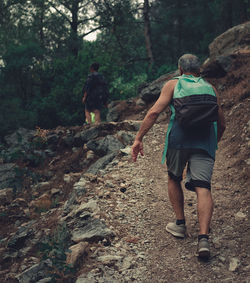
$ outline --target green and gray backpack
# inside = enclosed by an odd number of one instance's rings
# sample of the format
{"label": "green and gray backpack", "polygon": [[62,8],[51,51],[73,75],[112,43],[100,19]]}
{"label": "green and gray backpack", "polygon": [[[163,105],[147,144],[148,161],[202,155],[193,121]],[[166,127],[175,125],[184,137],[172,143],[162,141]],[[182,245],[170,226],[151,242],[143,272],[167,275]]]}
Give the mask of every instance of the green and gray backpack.
{"label": "green and gray backpack", "polygon": [[210,84],[200,77],[195,77],[191,75],[184,75],[174,78],[179,80],[178,81],[175,87],[173,98],[173,105],[175,112],[175,118],[181,126],[185,128],[194,127],[203,127],[209,125],[213,122],[217,121],[218,117],[218,107],[216,95],[213,88]]}
{"label": "green and gray backpack", "polygon": [[175,87],[172,101],[170,105],[171,112],[172,112],[166,135],[165,141],[165,145],[162,157],[162,165],[165,161],[166,155],[168,147],[168,140],[170,132],[175,121],[177,121],[181,128],[187,131],[192,130],[199,131],[200,128],[207,128],[213,124],[215,131],[215,135],[217,132],[218,108],[216,95],[214,90],[211,84],[210,84],[200,77],[195,77],[191,75],[184,75],[177,77],[172,78],[174,79],[179,79]]}

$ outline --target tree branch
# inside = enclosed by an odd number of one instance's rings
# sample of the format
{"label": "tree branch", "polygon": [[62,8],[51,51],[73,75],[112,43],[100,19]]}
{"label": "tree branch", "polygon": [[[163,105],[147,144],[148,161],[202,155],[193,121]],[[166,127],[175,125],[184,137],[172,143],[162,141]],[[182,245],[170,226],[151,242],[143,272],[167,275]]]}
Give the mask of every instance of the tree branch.
{"label": "tree branch", "polygon": [[107,26],[99,26],[95,28],[88,32],[81,35],[80,37],[82,38],[92,33],[93,32],[98,31],[96,30],[104,28]]}
{"label": "tree branch", "polygon": [[133,63],[139,61],[150,61],[150,58],[148,57],[144,57],[146,58],[132,58],[127,61],[127,64]]}
{"label": "tree branch", "polygon": [[71,22],[66,15],[61,12],[51,1],[47,2],[51,5],[51,7],[55,9],[70,25],[71,23]]}
{"label": "tree branch", "polygon": [[90,4],[91,4],[92,1],[91,0],[89,1],[88,2],[84,4],[79,6],[79,10],[86,7]]}
{"label": "tree branch", "polygon": [[99,16],[97,15],[96,15],[91,18],[83,19],[77,22],[79,23],[77,24],[81,24],[95,19]]}
{"label": "tree branch", "polygon": [[70,6],[68,5],[66,4],[68,3],[63,3],[59,0],[59,3],[65,7],[69,10],[71,10]]}

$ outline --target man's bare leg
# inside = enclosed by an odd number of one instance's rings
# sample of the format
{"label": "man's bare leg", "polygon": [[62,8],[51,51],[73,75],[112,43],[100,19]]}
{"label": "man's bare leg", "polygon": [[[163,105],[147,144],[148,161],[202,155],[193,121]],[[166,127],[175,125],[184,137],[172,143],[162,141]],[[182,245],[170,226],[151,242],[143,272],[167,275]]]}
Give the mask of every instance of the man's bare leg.
{"label": "man's bare leg", "polygon": [[85,117],[88,124],[91,124],[91,116],[90,112],[86,109],[85,110]]}
{"label": "man's bare leg", "polygon": [[209,232],[210,224],[212,216],[213,210],[213,201],[211,191],[205,188],[197,187],[194,189],[196,190],[197,198],[198,203],[197,204],[198,218],[200,227],[200,231],[199,234],[201,235],[210,233]]}
{"label": "man's bare leg", "polygon": [[174,237],[184,238],[186,233],[185,219],[184,216],[184,198],[183,193],[180,182],[173,180],[169,175],[168,184],[168,190],[169,198],[170,200],[176,216],[176,222],[171,222],[167,224],[166,228],[167,232],[171,233]]}
{"label": "man's bare leg", "polygon": [[170,200],[176,216],[176,219],[180,220],[185,218],[184,213],[184,198],[183,193],[180,182],[173,180],[169,175],[168,177],[168,192],[169,198]]}
{"label": "man's bare leg", "polygon": [[101,123],[101,115],[100,111],[96,109],[96,110],[93,111],[95,115],[95,123],[97,124]]}

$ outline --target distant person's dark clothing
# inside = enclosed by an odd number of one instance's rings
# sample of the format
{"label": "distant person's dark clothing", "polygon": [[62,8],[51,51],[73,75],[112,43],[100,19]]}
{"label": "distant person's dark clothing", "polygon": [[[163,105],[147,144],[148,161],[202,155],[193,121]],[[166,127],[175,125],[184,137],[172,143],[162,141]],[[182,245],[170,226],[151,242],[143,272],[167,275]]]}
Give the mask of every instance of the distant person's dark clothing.
{"label": "distant person's dark clothing", "polygon": [[107,84],[103,75],[97,72],[93,72],[89,74],[87,79],[83,88],[83,93],[87,93],[85,104],[86,109],[90,112],[94,110],[101,110],[103,106],[107,103]]}

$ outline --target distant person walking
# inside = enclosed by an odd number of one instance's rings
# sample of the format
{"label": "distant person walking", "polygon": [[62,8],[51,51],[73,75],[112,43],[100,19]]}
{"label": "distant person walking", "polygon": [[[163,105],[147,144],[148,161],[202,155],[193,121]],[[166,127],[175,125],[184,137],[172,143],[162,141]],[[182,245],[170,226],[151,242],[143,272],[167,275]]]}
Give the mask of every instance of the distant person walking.
{"label": "distant person walking", "polygon": [[[93,120],[94,120],[96,124],[101,122],[101,110],[103,106],[106,106],[108,98],[108,89],[107,84],[103,75],[98,72],[99,68],[99,63],[93,63],[90,67],[90,72],[82,90],[83,94],[82,102],[85,103],[85,112],[86,122],[90,124]],[[92,114],[92,113],[94,113],[94,118]]]}
{"label": "distant person walking", "polygon": [[223,113],[219,103],[216,89],[200,77],[200,65],[199,60],[195,55],[189,54],[185,54],[178,60],[178,66],[181,76],[175,78],[167,82],[162,89],[160,96],[156,102],[147,113],[137,134],[132,149],[132,157],[135,162],[139,153],[143,156],[143,138],[156,121],[160,113],[169,105],[172,112],[166,137],[165,148],[163,155],[163,163],[167,158],[168,176],[168,190],[169,198],[176,216],[176,221],[167,224],[166,229],[171,234],[176,237],[184,238],[186,234],[186,227],[184,209],[184,197],[181,185],[183,170],[187,164],[187,169],[185,187],[189,190],[196,192],[198,202],[197,207],[199,224],[198,247],[198,257],[207,258],[210,256],[210,249],[208,239],[209,229],[213,211],[213,201],[211,191],[211,180],[217,145],[221,138],[225,129],[225,122]]}

